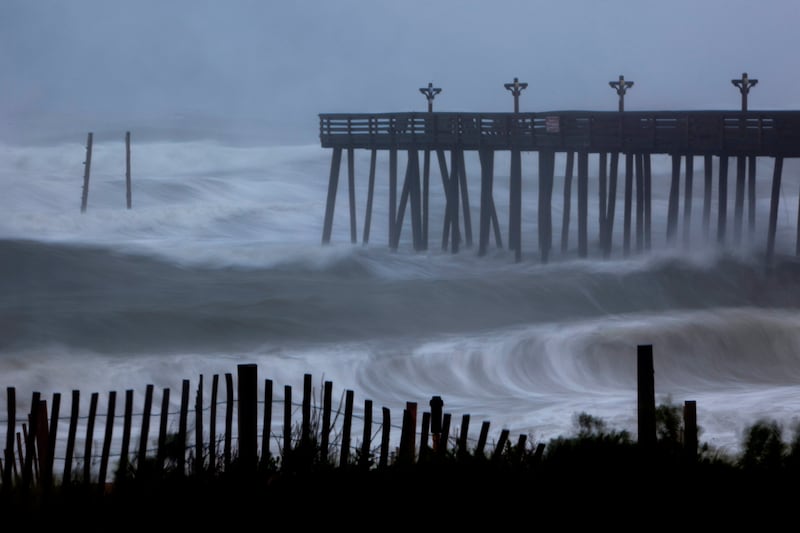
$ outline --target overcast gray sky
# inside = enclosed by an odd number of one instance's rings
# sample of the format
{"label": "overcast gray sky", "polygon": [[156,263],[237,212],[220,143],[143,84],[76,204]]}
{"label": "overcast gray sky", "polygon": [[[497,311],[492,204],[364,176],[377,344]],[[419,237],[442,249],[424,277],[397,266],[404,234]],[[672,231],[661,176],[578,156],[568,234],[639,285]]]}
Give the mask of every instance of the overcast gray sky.
{"label": "overcast gray sky", "polygon": [[0,5],[0,116],[6,124],[25,125],[34,117],[72,122],[81,132],[95,122],[157,125],[190,116],[230,119],[290,131],[293,139],[316,142],[319,112],[357,112],[424,111],[427,103],[418,90],[431,82],[443,89],[434,106],[441,111],[511,111],[514,100],[502,85],[515,77],[530,84],[520,98],[520,111],[573,109],[616,110],[617,96],[607,83],[622,74],[636,85],[626,94],[626,109],[739,109],[740,93],[730,82],[745,72],[760,81],[749,96],[749,109],[800,109],[800,31],[800,0],[481,0],[217,0],[1,0]]}

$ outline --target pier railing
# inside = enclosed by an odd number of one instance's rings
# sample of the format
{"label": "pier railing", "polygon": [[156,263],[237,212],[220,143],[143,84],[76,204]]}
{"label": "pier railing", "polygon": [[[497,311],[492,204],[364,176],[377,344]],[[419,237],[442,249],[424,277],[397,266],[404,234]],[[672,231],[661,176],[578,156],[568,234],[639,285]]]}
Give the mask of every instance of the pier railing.
{"label": "pier railing", "polygon": [[714,155],[738,155],[800,157],[800,111],[650,111],[628,112],[553,111],[536,113],[461,113],[441,112],[358,114],[320,114],[320,142],[326,148],[411,149],[448,149],[455,146],[465,149],[584,151],[589,152],[627,152]]}

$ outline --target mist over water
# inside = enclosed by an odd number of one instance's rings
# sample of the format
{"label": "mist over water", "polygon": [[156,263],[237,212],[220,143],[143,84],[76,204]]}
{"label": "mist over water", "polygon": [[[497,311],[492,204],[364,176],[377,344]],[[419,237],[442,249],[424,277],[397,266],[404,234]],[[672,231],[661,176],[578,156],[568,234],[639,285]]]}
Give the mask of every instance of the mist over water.
{"label": "mist over water", "polygon": [[[124,138],[95,137],[87,211],[80,213],[85,141],[0,146],[0,293],[0,373],[3,385],[16,387],[20,413],[34,390],[44,394],[135,389],[141,397],[147,384],[179,390],[181,380],[234,372],[238,363],[257,363],[260,377],[274,380],[278,398],[283,384],[301,388],[304,373],[333,382],[335,391],[354,390],[358,407],[366,398],[399,414],[408,400],[427,408],[431,395],[440,395],[456,421],[469,412],[476,427],[488,419],[495,437],[502,428],[541,440],[572,432],[573,415],[584,411],[601,417],[615,427],[636,433],[636,346],[653,344],[657,401],[696,400],[701,441],[735,452],[746,426],[763,417],[776,417],[790,430],[800,409],[800,265],[794,255],[798,201],[798,165],[785,161],[774,268],[763,265],[772,171],[771,160],[759,160],[755,232],[733,247],[735,166],[729,168],[727,244],[716,245],[717,174],[715,169],[710,240],[704,239],[702,162],[696,163],[688,244],[681,223],[676,246],[664,242],[671,161],[667,157],[653,156],[652,250],[627,256],[622,252],[623,174],[619,177],[613,254],[602,260],[597,240],[597,163],[590,159],[589,259],[577,255],[577,207],[573,202],[568,251],[560,254],[564,163],[557,158],[553,203],[553,253],[544,265],[537,250],[535,153],[523,155],[523,254],[519,263],[508,250],[491,246],[486,257],[477,257],[479,174],[478,159],[466,154],[474,245],[454,254],[441,248],[443,197],[438,171],[432,171],[429,251],[413,252],[408,219],[397,251],[388,249],[388,167],[380,154],[369,242],[362,242],[370,154],[355,152],[357,244],[351,244],[346,179],[340,178],[331,244],[320,245],[331,154],[317,145],[250,145],[231,140],[139,140],[134,130],[132,152],[133,208],[125,209]],[[507,245],[508,161],[498,152],[494,196],[504,241]],[[682,179],[680,221],[684,217]]]}

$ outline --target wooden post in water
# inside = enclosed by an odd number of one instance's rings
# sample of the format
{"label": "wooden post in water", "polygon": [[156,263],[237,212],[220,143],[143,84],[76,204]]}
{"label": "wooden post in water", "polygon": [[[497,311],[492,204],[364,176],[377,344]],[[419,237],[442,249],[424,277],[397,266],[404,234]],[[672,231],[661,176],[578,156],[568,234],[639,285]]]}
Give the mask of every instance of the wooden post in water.
{"label": "wooden post in water", "polygon": [[683,438],[684,444],[684,455],[686,460],[693,463],[697,460],[698,446],[698,434],[696,408],[696,401],[685,401],[683,414],[684,426],[684,434]]}
{"label": "wooden post in water", "polygon": [[655,446],[656,440],[655,401],[653,352],[652,345],[637,345],[637,377],[638,385],[637,389],[638,399],[638,444],[648,452]]}
{"label": "wooden post in water", "polygon": [[273,391],[273,381],[270,379],[265,379],[264,386],[264,405],[262,436],[261,459],[261,464],[265,464],[271,459],[270,445],[270,441],[272,421]]}
{"label": "wooden post in water", "polygon": [[674,244],[675,236],[677,229],[677,223],[679,207],[678,205],[680,177],[680,168],[681,156],[678,154],[672,154],[672,171],[668,205],[667,242],[669,244]]}
{"label": "wooden post in water", "polygon": [[651,154],[643,154],[644,186],[644,246],[646,250],[651,250],[651,232],[652,210],[651,206],[652,202],[652,184],[651,161]]}
{"label": "wooden post in water", "polygon": [[458,150],[459,182],[459,187],[462,204],[462,209],[464,224],[464,243],[467,248],[472,247],[473,241],[471,219],[471,213],[468,190],[467,183],[466,166],[463,148]]}
{"label": "wooden post in water", "polygon": [[395,250],[395,244],[396,240],[395,233],[398,231],[396,227],[397,213],[397,149],[393,146],[389,152],[389,215],[388,236],[390,248]]}
{"label": "wooden post in water", "polygon": [[331,426],[332,394],[332,382],[327,380],[324,384],[323,399],[323,409],[321,435],[320,450],[322,463],[325,464],[328,460],[328,451]]}
{"label": "wooden post in water", "polygon": [[538,152],[539,174],[538,224],[539,241],[539,245],[542,262],[547,264],[552,246],[552,215],[551,211],[555,161],[555,152],[551,150],[544,150]]}
{"label": "wooden post in water", "polygon": [[608,190],[607,211],[605,218],[605,232],[603,240],[604,252],[604,257],[610,256],[612,248],[616,203],[618,174],[618,169],[619,153],[615,152],[611,154],[611,158],[609,172]]}
{"label": "wooden post in water", "polygon": [[95,392],[91,394],[90,401],[90,405],[87,423],[85,443],[84,454],[84,458],[83,483],[87,485],[91,482],[92,447],[94,436],[94,427],[97,409],[99,394]]}
{"label": "wooden post in water", "polygon": [[451,165],[450,172],[449,191],[447,197],[447,204],[450,215],[450,244],[452,253],[458,253],[461,241],[460,228],[460,224],[459,201],[460,195],[459,191],[460,187],[460,172],[461,174],[459,150],[453,149],[451,152]]}
{"label": "wooden post in water", "polygon": [[578,219],[578,241],[579,255],[582,259],[588,255],[588,230],[587,226],[588,220],[588,152],[579,152],[578,155]]}
{"label": "wooden post in water", "polygon": [[343,423],[341,448],[340,451],[339,467],[343,468],[348,466],[349,462],[351,436],[352,420],[353,412],[354,392],[351,390],[346,390],[345,399],[345,411]]}
{"label": "wooden post in water", "polygon": [[683,240],[684,246],[688,246],[690,242],[691,214],[692,207],[693,191],[694,157],[691,153],[685,156],[685,178],[684,201],[683,230]]}
{"label": "wooden post in water", "polygon": [[644,202],[645,198],[644,189],[644,175],[643,154],[637,153],[635,156],[635,170],[636,192],[636,250],[640,253],[644,248]]}
{"label": "wooden post in water", "polygon": [[149,430],[151,414],[154,385],[148,384],[146,387],[140,436],[137,460],[137,469],[144,469],[147,458],[147,448],[149,437]]}
{"label": "wooden post in water", "polygon": [[741,243],[742,237],[744,206],[746,175],[746,156],[737,156],[737,163],[736,184],[735,195],[734,231],[734,242],[737,246]]}
{"label": "wooden post in water", "polygon": [[423,163],[422,190],[422,218],[421,222],[422,226],[421,230],[422,236],[422,250],[428,250],[429,228],[429,207],[430,185],[430,150],[424,150]]}
{"label": "wooden post in water", "polygon": [[332,157],[325,214],[322,241],[323,245],[330,242],[338,184],[342,150],[341,148],[334,148]]}
{"label": "wooden post in water", "polygon": [[451,226],[450,189],[450,174],[448,170],[446,158],[444,151],[440,149],[436,151],[446,203],[444,214],[442,237],[442,243],[441,247],[443,251],[447,249],[449,245]]}
{"label": "wooden post in water", "polygon": [[703,214],[702,225],[703,223],[703,232],[705,240],[708,240],[710,233],[710,221],[711,205],[713,181],[713,155],[704,155],[704,191]]}
{"label": "wooden post in water", "polygon": [[86,155],[84,163],[84,176],[82,192],[81,213],[85,212],[87,208],[89,187],[90,171],[92,154],[93,132],[88,133],[86,149]]}
{"label": "wooden post in water", "polygon": [[238,457],[242,473],[247,476],[251,476],[255,473],[258,462],[258,416],[258,391],[257,364],[237,364],[238,377],[237,381],[238,387],[238,400],[237,404],[238,420]]}
{"label": "wooden post in water", "polygon": [[4,459],[2,475],[3,487],[3,491],[10,491],[13,481],[12,473],[14,462],[14,437],[16,426],[16,392],[14,387],[9,386],[7,389],[7,422],[6,443],[3,455]]}
{"label": "wooden post in water", "polygon": [[566,153],[566,165],[563,189],[563,206],[561,236],[561,253],[565,254],[568,248],[569,232],[571,204],[571,187],[573,176],[574,159],[575,153],[571,151]]}
{"label": "wooden post in water", "polygon": [[521,260],[521,190],[521,154],[520,150],[516,148],[512,148],[511,153],[511,163],[509,191],[510,196],[509,203],[509,248],[514,251],[517,263]]}
{"label": "wooden post in water", "polygon": [[131,172],[131,163],[130,136],[130,132],[128,131],[125,136],[126,152],[126,200],[127,208],[131,210],[132,204],[132,195]]}
{"label": "wooden post in water", "polygon": [[105,431],[101,459],[98,476],[98,489],[101,493],[104,490],[106,481],[110,449],[113,437],[113,433],[116,401],[116,391],[109,392]]}
{"label": "wooden post in water", "polygon": [[769,217],[768,238],[766,256],[767,265],[771,266],[774,258],[775,236],[776,232],[782,174],[783,157],[778,156],[774,158],[774,166],[772,182],[770,210]]}
{"label": "wooden post in water", "polygon": [[377,152],[376,148],[371,150],[370,166],[368,182],[368,191],[366,204],[365,217],[362,240],[363,244],[367,244],[369,241],[371,220],[372,216],[374,189],[375,182],[376,162]]}
{"label": "wooden post in water", "polygon": [[717,238],[718,244],[723,244],[725,239],[727,216],[727,195],[728,197],[727,186],[728,156],[724,154],[719,157],[719,171],[718,208],[718,217]]}
{"label": "wooden post in water", "polygon": [[748,159],[748,224],[749,234],[751,239],[755,231],[756,192],[756,156],[750,156]]}
{"label": "wooden post in water", "polygon": [[64,470],[62,480],[62,484],[69,485],[71,481],[72,466],[79,414],[79,403],[80,393],[77,389],[72,391],[70,424],[68,430],[68,436],[66,448]]}
{"label": "wooden post in water", "polygon": [[631,242],[632,197],[633,181],[633,160],[634,154],[630,153],[626,153],[625,170],[625,187],[624,196],[623,243],[624,255],[628,256],[630,252]]}
{"label": "wooden post in water", "polygon": [[608,165],[608,154],[604,152],[599,153],[598,170],[598,232],[598,240],[601,250],[604,250],[604,244],[606,229],[605,230],[607,211],[608,179],[607,175]]}
{"label": "wooden post in water", "polygon": [[486,254],[488,245],[491,220],[491,212],[494,175],[493,176],[494,164],[494,151],[486,148],[479,149],[479,156],[481,168],[481,187],[480,204],[479,227],[479,246],[478,255],[483,256]]}
{"label": "wooden post in water", "polygon": [[355,194],[355,180],[354,157],[354,148],[348,148],[347,151],[348,177],[348,190],[349,202],[350,224],[351,243],[354,244],[357,242],[356,215]]}

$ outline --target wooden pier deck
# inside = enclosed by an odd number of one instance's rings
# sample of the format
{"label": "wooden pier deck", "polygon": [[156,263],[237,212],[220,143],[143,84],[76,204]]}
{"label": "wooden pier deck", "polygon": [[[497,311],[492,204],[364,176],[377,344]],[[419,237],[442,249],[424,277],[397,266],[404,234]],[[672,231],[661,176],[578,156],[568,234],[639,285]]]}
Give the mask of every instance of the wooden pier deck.
{"label": "wooden pier deck", "polygon": [[[458,251],[463,236],[466,245],[472,246],[464,151],[476,151],[481,165],[480,192],[479,254],[485,254],[493,228],[496,245],[503,246],[493,195],[494,153],[509,151],[511,164],[507,243],[519,261],[521,254],[521,153],[538,152],[538,244],[542,261],[548,261],[552,246],[552,193],[556,153],[566,153],[562,250],[566,244],[572,176],[577,155],[578,223],[579,256],[587,257],[588,154],[599,154],[598,194],[600,247],[606,257],[611,253],[620,154],[624,157],[623,248],[627,255],[635,242],[638,250],[650,247],[651,190],[650,159],[654,153],[672,156],[672,177],[667,218],[667,241],[676,238],[680,199],[681,166],[684,170],[684,225],[688,224],[695,157],[703,157],[705,184],[703,224],[707,231],[710,221],[713,158],[718,170],[717,241],[724,242],[727,230],[728,158],[736,158],[734,240],[741,240],[747,196],[748,228],[754,230],[756,158],[773,158],[772,188],[766,252],[767,260],[772,261],[784,158],[800,158],[800,111],[644,111],[626,112],[558,111],[534,113],[462,113],[428,112],[365,114],[320,114],[320,143],[333,151],[322,243],[330,242],[342,151],[347,151],[350,204],[351,242],[356,242],[353,151],[361,148],[372,152],[363,241],[368,241],[377,151],[389,151],[389,245],[396,249],[407,205],[410,211],[414,249],[427,249],[430,155],[437,154],[446,200],[443,247]],[[407,151],[408,159],[402,191],[398,197],[397,151]],[[795,252],[800,256],[800,232]],[[424,159],[421,173],[419,152]]]}

